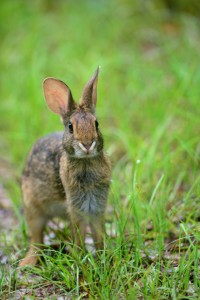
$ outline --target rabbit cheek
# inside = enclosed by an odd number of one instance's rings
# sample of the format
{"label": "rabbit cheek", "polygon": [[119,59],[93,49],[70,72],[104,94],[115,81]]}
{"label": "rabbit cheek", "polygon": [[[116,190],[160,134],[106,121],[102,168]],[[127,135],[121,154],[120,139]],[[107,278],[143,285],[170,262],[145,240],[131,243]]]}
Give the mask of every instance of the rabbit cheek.
{"label": "rabbit cheek", "polygon": [[72,156],[74,156],[75,152],[73,145],[73,138],[71,138],[66,135],[64,135],[63,142],[63,147],[68,154]]}
{"label": "rabbit cheek", "polygon": [[72,156],[74,156],[75,152],[73,147],[68,145],[65,149],[68,154]]}
{"label": "rabbit cheek", "polygon": [[103,138],[101,133],[99,131],[97,146],[97,152],[101,152],[102,151],[104,147],[104,143]]}

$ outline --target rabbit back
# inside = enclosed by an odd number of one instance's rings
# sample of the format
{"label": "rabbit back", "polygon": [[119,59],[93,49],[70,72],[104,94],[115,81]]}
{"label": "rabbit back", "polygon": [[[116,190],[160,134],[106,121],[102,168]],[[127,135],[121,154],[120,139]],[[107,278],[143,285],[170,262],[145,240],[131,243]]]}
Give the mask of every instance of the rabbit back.
{"label": "rabbit back", "polygon": [[63,151],[62,140],[63,132],[57,132],[46,136],[38,140],[33,147],[30,152],[28,156],[27,162],[23,172],[22,179],[22,189],[25,207],[25,209],[30,210],[35,210],[39,213],[46,215],[47,219],[56,216],[61,216],[66,214],[65,191],[59,174],[60,166],[60,159],[62,155]]}

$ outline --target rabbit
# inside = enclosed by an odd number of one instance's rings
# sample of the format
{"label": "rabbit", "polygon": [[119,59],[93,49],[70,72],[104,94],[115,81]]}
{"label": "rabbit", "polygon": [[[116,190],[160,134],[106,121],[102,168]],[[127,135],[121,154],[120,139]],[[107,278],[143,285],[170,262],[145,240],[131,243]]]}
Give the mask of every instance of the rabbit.
{"label": "rabbit", "polygon": [[86,228],[89,224],[96,250],[100,250],[103,246],[104,224],[104,218],[109,188],[111,180],[111,164],[110,159],[104,152],[104,144],[103,139],[96,116],[95,111],[97,99],[97,87],[99,66],[84,88],[79,105],[74,100],[72,94],[68,86],[63,82],[54,78],[49,78],[45,79],[43,85],[46,102],[48,107],[55,113],[61,116],[64,127],[64,132],[58,132],[50,134],[38,140],[30,152],[22,176],[22,190],[26,219],[31,235],[30,248],[24,259],[20,261],[20,266],[32,265],[33,267],[38,261],[39,254],[38,252],[43,242],[43,234],[47,221],[55,217],[62,217],[69,221],[74,245],[78,247],[84,247]]}

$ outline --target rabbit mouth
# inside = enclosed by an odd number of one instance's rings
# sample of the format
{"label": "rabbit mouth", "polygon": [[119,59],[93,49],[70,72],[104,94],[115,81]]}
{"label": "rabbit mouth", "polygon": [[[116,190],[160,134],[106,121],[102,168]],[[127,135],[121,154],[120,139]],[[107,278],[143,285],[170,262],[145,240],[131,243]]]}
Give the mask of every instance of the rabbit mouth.
{"label": "rabbit mouth", "polygon": [[99,154],[95,151],[91,152],[87,152],[87,153],[80,150],[77,150],[75,153],[75,157],[78,158],[90,158],[95,157]]}
{"label": "rabbit mouth", "polygon": [[79,147],[76,149],[75,154],[78,157],[84,158],[88,158],[96,156],[98,154],[96,148],[95,149],[96,143],[96,141],[94,141],[90,144],[84,144],[80,142],[78,144]]}
{"label": "rabbit mouth", "polygon": [[83,152],[87,153],[91,153],[94,149],[96,144],[96,141],[93,141],[92,144],[84,144],[80,142],[78,143],[79,147],[83,150]]}

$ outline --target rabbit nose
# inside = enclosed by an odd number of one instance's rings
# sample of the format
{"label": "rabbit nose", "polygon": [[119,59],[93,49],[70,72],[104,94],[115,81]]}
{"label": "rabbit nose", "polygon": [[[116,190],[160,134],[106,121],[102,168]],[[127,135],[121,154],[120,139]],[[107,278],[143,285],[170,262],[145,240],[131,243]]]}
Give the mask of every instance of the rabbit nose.
{"label": "rabbit nose", "polygon": [[80,143],[79,141],[79,145],[81,149],[85,152],[92,151],[94,149],[96,142],[94,141],[90,143]]}
{"label": "rabbit nose", "polygon": [[89,151],[93,143],[94,142],[90,143],[86,143],[88,144],[82,143],[82,145]]}

